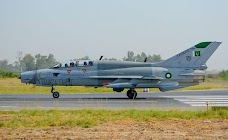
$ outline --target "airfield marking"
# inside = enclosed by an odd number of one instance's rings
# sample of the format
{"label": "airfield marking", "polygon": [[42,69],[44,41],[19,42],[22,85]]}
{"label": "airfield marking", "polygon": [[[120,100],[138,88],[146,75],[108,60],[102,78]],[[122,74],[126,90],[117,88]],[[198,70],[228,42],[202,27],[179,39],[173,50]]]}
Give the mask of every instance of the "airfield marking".
{"label": "airfield marking", "polygon": [[[56,102],[74,102],[72,103],[81,102],[123,102],[123,100],[120,101],[107,99],[108,100],[101,100],[87,99],[89,100],[85,99],[80,100],[76,100],[72,101],[72,100],[67,101],[69,100],[54,99],[52,100],[43,101],[39,100],[32,100],[30,101],[22,100],[6,101],[0,101],[1,102],[8,102],[6,103],[11,102],[15,102],[15,101],[19,103],[20,102],[35,102],[33,103],[40,102],[46,102],[50,101],[53,102],[51,101]],[[133,100],[124,100],[124,102],[129,102],[140,103],[144,102],[142,103],[154,103],[158,101],[154,101],[150,100],[151,101],[145,100],[137,100],[139,101]]]}
{"label": "airfield marking", "polygon": [[183,95],[181,96],[162,96],[164,97],[171,98],[171,97],[175,100],[188,104],[192,106],[219,106],[223,107],[224,106],[228,106],[228,95],[219,96],[215,95],[199,96],[196,95],[192,96],[187,96]]}
{"label": "airfield marking", "polygon": [[32,109],[87,109],[92,108],[92,109],[96,108],[109,109],[155,109],[168,110],[172,109],[189,110],[203,110],[207,109],[207,105],[210,107],[215,106],[228,107],[228,90],[212,90],[214,91],[208,90],[210,91],[199,91],[177,92],[153,93],[139,93],[137,99],[133,100],[129,99],[123,94],[89,94],[63,94],[57,99],[53,99],[48,93],[47,95],[43,94],[15,94],[11,95],[7,94],[0,94],[0,110],[7,110],[7,109],[11,110]]}
{"label": "airfield marking", "polygon": [[0,108],[5,108],[14,107],[12,108],[17,107],[19,106],[0,106]]}

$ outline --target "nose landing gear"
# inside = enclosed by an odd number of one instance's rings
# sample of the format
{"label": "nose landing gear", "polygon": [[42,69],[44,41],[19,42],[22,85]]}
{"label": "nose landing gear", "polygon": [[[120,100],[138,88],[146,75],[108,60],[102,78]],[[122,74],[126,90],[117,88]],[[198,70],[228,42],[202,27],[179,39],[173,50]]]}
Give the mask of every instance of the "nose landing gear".
{"label": "nose landing gear", "polygon": [[127,95],[129,99],[136,99],[137,95],[137,93],[134,89],[130,89],[127,91]]}
{"label": "nose landing gear", "polygon": [[52,85],[51,92],[53,96],[53,98],[59,98],[60,94],[58,93],[60,92],[54,91],[54,87]]}

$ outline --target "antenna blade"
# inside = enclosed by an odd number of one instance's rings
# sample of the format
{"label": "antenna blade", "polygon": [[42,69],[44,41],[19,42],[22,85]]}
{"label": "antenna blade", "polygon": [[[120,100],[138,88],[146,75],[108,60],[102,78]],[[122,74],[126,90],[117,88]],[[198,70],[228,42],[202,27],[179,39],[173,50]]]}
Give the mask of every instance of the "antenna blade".
{"label": "antenna blade", "polygon": [[102,60],[103,56],[101,56],[99,60]]}

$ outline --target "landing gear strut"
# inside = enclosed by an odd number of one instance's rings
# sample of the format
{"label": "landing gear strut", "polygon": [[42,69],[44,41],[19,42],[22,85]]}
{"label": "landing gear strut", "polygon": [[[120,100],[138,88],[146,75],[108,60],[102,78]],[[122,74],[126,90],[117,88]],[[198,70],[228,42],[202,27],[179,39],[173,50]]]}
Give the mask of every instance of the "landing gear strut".
{"label": "landing gear strut", "polygon": [[127,95],[129,99],[135,99],[137,97],[137,93],[134,89],[130,89],[127,91]]}
{"label": "landing gear strut", "polygon": [[53,96],[53,98],[59,98],[60,94],[58,93],[60,92],[54,91],[54,87],[52,85],[51,92]]}

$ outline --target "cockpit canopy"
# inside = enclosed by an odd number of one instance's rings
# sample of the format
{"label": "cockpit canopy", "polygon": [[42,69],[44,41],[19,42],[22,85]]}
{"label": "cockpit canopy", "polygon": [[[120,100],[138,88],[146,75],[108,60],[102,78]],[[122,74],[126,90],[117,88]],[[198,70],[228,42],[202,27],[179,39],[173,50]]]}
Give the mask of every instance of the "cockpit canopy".
{"label": "cockpit canopy", "polygon": [[59,63],[53,66],[52,68],[59,68],[74,67],[82,67],[89,66],[93,66],[93,61],[89,60],[79,60],[75,61],[71,61],[67,63],[62,63],[64,64],[60,63]]}

